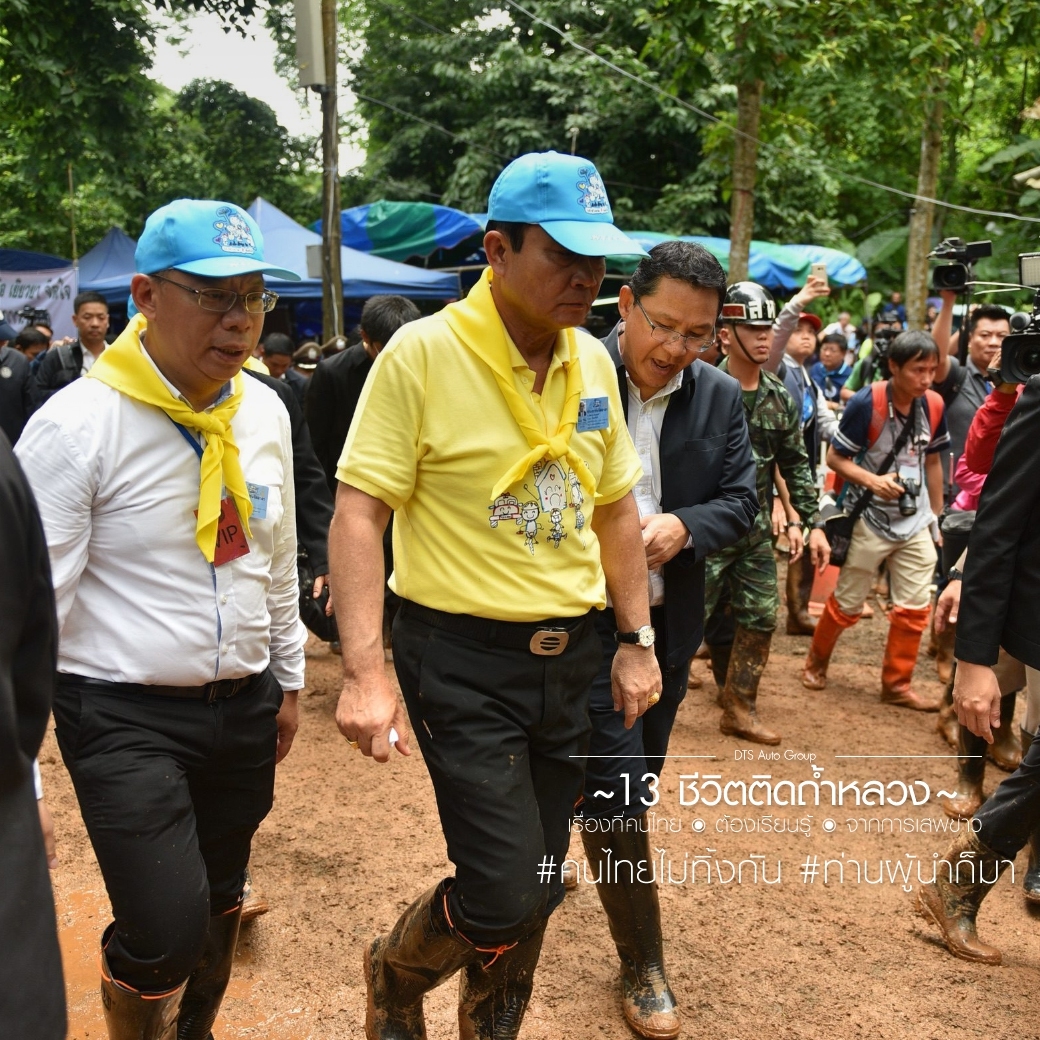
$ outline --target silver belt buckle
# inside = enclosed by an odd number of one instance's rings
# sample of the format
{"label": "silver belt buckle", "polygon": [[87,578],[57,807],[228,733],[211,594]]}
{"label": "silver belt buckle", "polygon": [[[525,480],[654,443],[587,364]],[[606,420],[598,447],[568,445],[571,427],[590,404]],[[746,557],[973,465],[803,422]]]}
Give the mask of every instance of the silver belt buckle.
{"label": "silver belt buckle", "polygon": [[541,656],[557,656],[565,650],[569,641],[569,632],[562,628],[547,628],[537,630],[531,637],[529,648],[533,654]]}

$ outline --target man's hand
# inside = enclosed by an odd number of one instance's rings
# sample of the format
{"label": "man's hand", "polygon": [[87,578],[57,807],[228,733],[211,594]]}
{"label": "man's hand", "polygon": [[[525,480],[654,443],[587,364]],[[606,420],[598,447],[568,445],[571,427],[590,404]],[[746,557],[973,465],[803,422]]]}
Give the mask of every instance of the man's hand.
{"label": "man's hand", "polygon": [[788,529],[788,518],[786,509],[778,494],[774,497],[771,514],[772,530],[773,537],[775,538]]}
{"label": "man's hand", "polygon": [[648,698],[653,694],[660,694],[662,687],[662,678],[653,648],[645,648],[631,644],[619,644],[613,659],[611,673],[613,703],[615,711],[625,711],[625,728],[629,730],[648,707]]}
{"label": "man's hand", "polygon": [[797,525],[790,525],[786,533],[789,545],[789,563],[793,564],[799,561],[803,555],[805,546],[804,539],[804,535],[801,527]]}
{"label": "man's hand", "polygon": [[829,296],[831,291],[828,283],[814,276],[810,276],[807,281],[804,287],[793,297],[792,302],[797,303],[802,309],[815,298],[822,296]]}
{"label": "man's hand", "polygon": [[878,497],[887,501],[897,500],[904,492],[903,486],[899,483],[895,474],[887,474],[881,475],[875,474],[867,487]]}
{"label": "man's hand", "polygon": [[990,744],[994,743],[992,730],[1000,727],[1000,707],[1001,695],[997,679],[990,667],[958,660],[953,695],[954,705],[959,722],[974,734],[983,738]]}
{"label": "man's hand", "polygon": [[276,755],[276,765],[282,761],[289,752],[298,728],[298,691],[285,691],[281,708],[276,718],[278,731]]}
{"label": "man's hand", "polygon": [[810,533],[808,542],[811,561],[818,572],[822,573],[829,566],[831,552],[830,545],[824,530],[815,527]]}
{"label": "man's hand", "polygon": [[937,634],[945,631],[948,623],[954,626],[957,622],[962,585],[961,580],[951,580],[938,598],[935,610],[934,627]]}
{"label": "man's hand", "polygon": [[404,709],[383,670],[381,666],[369,674],[347,675],[336,709],[336,723],[343,736],[349,741],[356,741],[359,751],[381,763],[388,761],[390,753],[389,735],[391,728],[396,729],[398,736],[395,746],[399,753],[406,756],[410,754],[407,725]]}
{"label": "man's hand", "polygon": [[648,569],[656,569],[669,561],[681,551],[688,541],[690,533],[684,523],[672,513],[650,514],[640,519]]}
{"label": "man's hand", "polygon": [[319,598],[323,590],[328,583],[329,576],[328,574],[324,574],[315,577],[312,589],[312,598],[317,599]]}
{"label": "man's hand", "polygon": [[40,798],[37,802],[40,822],[43,837],[48,868],[53,871],[58,865],[58,859],[56,853],[56,843],[53,818],[44,799]]}

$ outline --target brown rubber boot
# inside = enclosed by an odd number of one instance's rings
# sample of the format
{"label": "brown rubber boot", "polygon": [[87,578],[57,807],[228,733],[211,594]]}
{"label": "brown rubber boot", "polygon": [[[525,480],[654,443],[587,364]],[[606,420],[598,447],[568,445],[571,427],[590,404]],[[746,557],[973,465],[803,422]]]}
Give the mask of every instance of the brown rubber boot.
{"label": "brown rubber boot", "polygon": [[456,934],[448,915],[446,903],[452,880],[446,878],[406,909],[388,935],[376,938],[367,948],[364,957],[364,973],[367,985],[366,1040],[426,1040],[427,1036],[423,1013],[423,995],[478,956],[474,947]]}
{"label": "brown rubber boot", "polygon": [[983,900],[1011,861],[1000,857],[980,841],[969,825],[958,836],[942,858],[937,863],[937,878],[935,882],[920,886],[917,895],[917,905],[921,915],[938,927],[950,952],[960,958],[990,964],[1000,964],[1001,950],[979,941],[976,931],[976,916]]}
{"label": "brown rubber boot", "polygon": [[270,909],[270,905],[267,900],[253,885],[250,872],[247,867],[241,905],[242,909],[241,916],[241,924],[267,913]]}
{"label": "brown rubber boot", "polygon": [[[184,983],[169,992],[157,994],[145,994],[113,979],[103,948],[101,955],[101,997],[109,1040],[175,1040],[177,1033],[177,1020],[185,987]],[[106,944],[114,926],[110,924],[102,941],[102,947]]]}
{"label": "brown rubber boot", "polygon": [[216,1018],[229,981],[239,932],[241,905],[228,913],[211,917],[209,929],[202,956],[188,980],[181,1004],[177,1030],[177,1040],[212,1040],[211,1030]]}
{"label": "brown rubber boot", "polygon": [[[582,836],[587,856],[597,880],[596,888],[605,911],[621,964],[622,1011],[626,1021],[636,1033],[651,1040],[671,1040],[681,1033],[681,1016],[665,974],[660,910],[657,883],[652,879],[653,864],[645,813],[635,820],[640,826],[593,834],[583,831]],[[644,876],[649,875],[651,880],[639,881],[639,864],[646,863]]]}
{"label": "brown rubber boot", "polygon": [[813,635],[817,626],[817,620],[809,614],[808,607],[814,575],[814,569],[809,558],[805,556],[796,562],[788,565],[786,585],[787,610],[786,633],[790,635]]}
{"label": "brown rubber boot", "polygon": [[881,701],[887,704],[923,711],[939,711],[941,695],[931,698],[917,693],[911,689],[911,680],[916,662],[922,634],[927,626],[929,613],[928,608],[892,607],[889,618],[889,630],[883,663]]}
{"label": "brown rubber boot", "polygon": [[1019,766],[1023,755],[1020,739],[1015,733],[1013,723],[1016,704],[1016,692],[1012,692],[1001,697],[1000,708],[1000,726],[993,732],[994,742],[988,749],[988,758],[999,768],[1007,772],[1014,772]]}
{"label": "brown rubber boot", "polygon": [[[1028,902],[1035,903],[1040,903],[1040,827],[1036,827],[1030,836],[1028,847],[1028,861],[1027,872],[1023,882],[1023,892]],[[1024,759],[1032,744],[1033,735],[1023,727],[1020,731],[1021,754]]]}
{"label": "brown rubber boot", "polygon": [[459,1040],[516,1040],[532,993],[534,977],[547,922],[543,921],[529,936],[491,955],[490,960],[485,956],[468,964],[460,974],[459,1009]]}
{"label": "brown rubber boot", "polygon": [[711,667],[717,690],[716,697],[716,704],[720,707],[724,707],[724,692],[732,651],[732,644],[710,644],[708,648]]}
{"label": "brown rubber boot", "polygon": [[936,648],[935,661],[938,678],[944,685],[951,682],[953,676],[954,654],[954,649],[956,638],[956,626],[947,622],[943,632],[935,634],[935,644]]}
{"label": "brown rubber boot", "polygon": [[938,800],[945,814],[953,818],[966,821],[970,819],[981,806],[984,800],[983,787],[987,745],[985,739],[974,734],[965,727],[959,727],[957,748],[958,752],[958,777],[953,796],[949,798],[940,796]]}
{"label": "brown rubber boot", "polygon": [[[953,702],[953,691],[954,681],[952,677],[945,687],[942,703],[937,717],[936,730],[951,747],[958,748],[959,724]],[[956,670],[954,665],[953,673],[955,676]]]}
{"label": "brown rubber boot", "polygon": [[807,689],[820,690],[826,688],[826,677],[830,659],[841,632],[855,624],[861,615],[844,614],[833,593],[828,599],[823,612],[815,630],[803,670],[802,683]]}
{"label": "brown rubber boot", "polygon": [[724,711],[720,721],[720,729],[723,734],[737,736],[747,740],[768,745],[775,745],[781,742],[781,735],[759,723],[756,710],[757,692],[761,677],[768,660],[772,632],[751,631],[737,624],[724,694]]}

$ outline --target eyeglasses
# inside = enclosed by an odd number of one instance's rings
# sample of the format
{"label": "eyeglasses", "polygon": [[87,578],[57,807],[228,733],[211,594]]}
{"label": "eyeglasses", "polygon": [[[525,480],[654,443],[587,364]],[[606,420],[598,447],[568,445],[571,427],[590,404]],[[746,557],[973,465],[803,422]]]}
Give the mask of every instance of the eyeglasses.
{"label": "eyeglasses", "polygon": [[234,307],[238,300],[242,300],[244,308],[248,313],[255,314],[269,312],[274,308],[279,297],[276,293],[266,290],[241,294],[229,289],[196,289],[158,274],[153,274],[149,276],[176,286],[195,295],[199,307],[204,310],[219,313],[226,313]]}
{"label": "eyeglasses", "polygon": [[651,330],[651,338],[656,342],[663,345],[672,345],[681,341],[684,352],[689,351],[703,352],[709,349],[716,340],[716,330],[714,326],[708,335],[685,335],[675,330],[656,323],[648,316],[639,299],[635,301]]}

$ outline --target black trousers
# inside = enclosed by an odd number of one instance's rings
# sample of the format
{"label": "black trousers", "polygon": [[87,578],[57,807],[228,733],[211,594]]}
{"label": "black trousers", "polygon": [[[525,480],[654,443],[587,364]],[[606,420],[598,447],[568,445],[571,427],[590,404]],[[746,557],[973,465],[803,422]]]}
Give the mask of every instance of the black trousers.
{"label": "black trousers", "polygon": [[143,992],[161,992],[177,986],[189,976],[202,954],[211,916],[227,912],[240,902],[252,836],[272,806],[277,733],[276,716],[282,703],[282,690],[268,670],[240,694],[213,702],[121,693],[60,678],[54,704],[57,741],[74,784],[82,815],[105,882],[116,921],[105,952],[115,979]]}
{"label": "black trousers", "polygon": [[581,792],[589,729],[588,692],[601,660],[600,644],[590,616],[572,633],[567,648],[558,656],[538,656],[525,649],[508,648],[449,633],[412,616],[406,600],[395,618],[393,638],[395,668],[415,734],[432,780],[449,857],[457,869],[448,909],[461,935],[478,945],[496,945],[522,939],[564,899],[561,870],[568,849],[570,821]]}
{"label": "black trousers", "polygon": [[660,700],[637,719],[631,729],[624,729],[625,714],[614,710],[611,686],[611,667],[616,647],[614,636],[617,626],[614,612],[609,609],[597,613],[595,624],[604,652],[602,665],[593,683],[590,698],[590,715],[593,727],[585,773],[584,796],[581,809],[585,817],[635,817],[647,811],[655,801],[650,784],[644,777],[648,774],[659,777],[663,766],[672,728],[680,705],[686,694],[690,660],[672,668],[667,667],[667,648],[664,643],[664,610],[656,607],[651,609],[651,622],[662,638],[654,644],[663,680]]}
{"label": "black trousers", "polygon": [[1040,740],[1035,738],[1017,770],[1001,782],[994,793],[974,816],[972,822],[981,841],[995,852],[1012,860],[1024,846],[1040,823]]}

